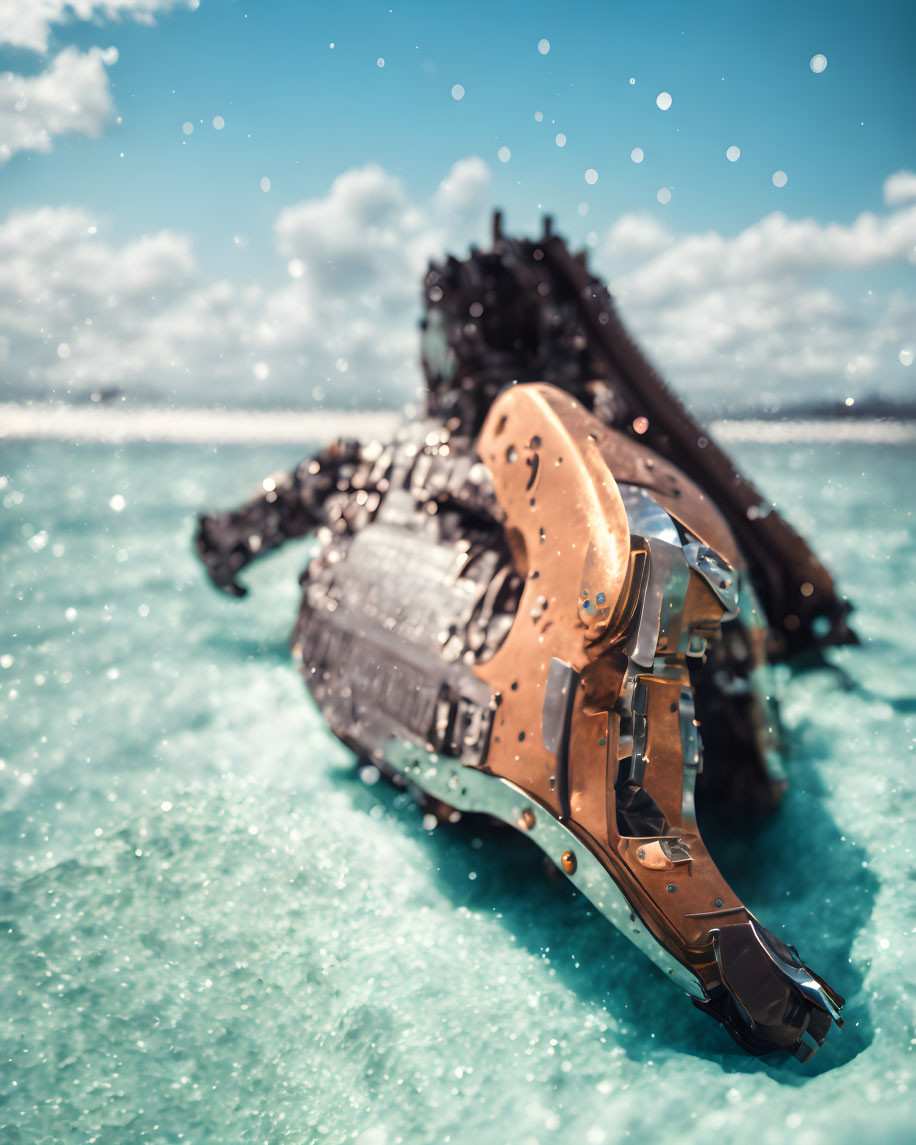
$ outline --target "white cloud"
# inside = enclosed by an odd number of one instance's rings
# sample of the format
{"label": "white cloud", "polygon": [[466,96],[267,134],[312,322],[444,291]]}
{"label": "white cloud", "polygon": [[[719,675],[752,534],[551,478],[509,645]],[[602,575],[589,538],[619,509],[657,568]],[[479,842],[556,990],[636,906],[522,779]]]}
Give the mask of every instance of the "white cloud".
{"label": "white cloud", "polygon": [[[482,183],[481,160],[458,162],[426,207],[410,203],[401,181],[374,164],[340,175],[326,196],[290,206],[279,214],[275,228],[279,271],[295,258],[301,274],[274,290],[203,282],[187,238],[166,230],[119,247],[106,242],[93,218],[74,208],[49,208],[11,215],[0,227],[0,336],[9,340],[9,360],[4,372],[18,394],[89,392],[103,386],[121,386],[144,398],[177,394],[196,401],[309,401],[314,387],[323,387],[330,401],[403,401],[412,396],[419,382],[417,321],[420,315],[421,280],[429,258],[478,238],[485,216],[483,197],[475,214],[466,200],[457,223],[444,184]],[[56,355],[62,341],[71,348],[68,359]],[[345,382],[337,361],[347,360]]]}
{"label": "white cloud", "polygon": [[893,174],[886,179],[884,185],[884,198],[887,205],[892,206],[898,206],[906,202],[916,199],[916,173],[904,169]]}
{"label": "white cloud", "polygon": [[645,301],[661,302],[691,291],[771,280],[783,277],[810,277],[828,270],[857,270],[904,259],[916,264],[916,206],[884,216],[863,212],[851,225],[821,224],[812,219],[792,221],[779,211],[767,216],[730,239],[714,231],[692,235],[677,242],[617,286]]}
{"label": "white cloud", "polygon": [[97,226],[87,213],[70,207],[44,207],[35,211],[13,213],[0,228],[0,326],[40,331],[50,322],[79,322],[101,308],[115,309],[153,296],[162,301],[181,293],[196,272],[188,239],[165,230],[113,249],[98,236]]}
{"label": "white cloud", "polygon": [[129,16],[142,23],[153,23],[156,14],[166,12],[179,5],[195,9],[199,6],[199,0],[0,0],[0,43],[43,53],[47,51],[52,26],[72,19],[87,21],[97,17],[116,19],[122,16]]}
{"label": "white cloud", "polygon": [[422,207],[411,203],[400,180],[375,164],[345,172],[335,180],[327,196],[283,209],[275,226],[277,248],[284,260],[296,260],[297,278],[267,297],[253,333],[254,344],[268,363],[271,355],[295,354],[299,374],[325,387],[340,383],[339,360],[346,360],[346,391],[368,401],[386,400],[393,392],[403,398],[411,396],[419,382],[417,321],[419,317],[422,278],[431,257],[441,257],[452,242],[462,246],[479,237],[486,215],[490,173],[482,158],[472,157],[456,162],[438,188],[431,203]]}
{"label": "white cloud", "polygon": [[[364,167],[348,171],[336,178],[327,197],[297,204],[281,211],[275,227],[278,250],[287,258],[299,258],[306,266],[306,277],[317,289],[341,292],[360,290],[368,294],[381,281],[390,289],[423,264],[430,237],[429,221],[425,213],[408,203],[402,182],[373,162]],[[410,293],[411,287],[405,283],[403,290]]]}
{"label": "white cloud", "polygon": [[94,47],[84,54],[69,46],[57,55],[48,69],[32,78],[9,72],[0,73],[0,164],[7,162],[16,152],[26,150],[48,152],[52,150],[54,136],[70,133],[78,133],[92,137],[98,136],[102,128],[113,116],[114,110],[106,67],[117,63],[118,54],[115,48],[102,49]]}
{"label": "white cloud", "polygon": [[645,258],[673,244],[674,237],[669,230],[652,215],[641,213],[627,213],[617,219],[608,233],[604,248],[604,253],[616,268],[622,262],[629,262],[635,258]]}
{"label": "white cloud", "polygon": [[[613,283],[624,316],[652,356],[680,390],[726,397],[734,405],[755,405],[763,394],[786,398],[839,396],[842,389],[854,383],[858,393],[879,389],[891,377],[900,341],[916,323],[916,306],[896,294],[872,293],[862,273],[876,267],[916,262],[916,209],[914,205],[880,216],[865,212],[849,225],[789,219],[782,213],[770,214],[732,238],[713,232],[682,237]],[[613,228],[601,256],[605,258],[621,245]]]}
{"label": "white cloud", "polygon": [[475,217],[488,208],[491,182],[491,174],[485,162],[480,157],[474,156],[456,162],[448,175],[441,183],[436,195],[436,204],[440,211],[447,217],[460,219],[468,216]]}
{"label": "white cloud", "polygon": [[[187,237],[165,230],[119,246],[108,241],[94,218],[76,208],[50,208],[12,215],[0,225],[0,343],[8,392],[45,396],[121,385],[138,398],[254,404],[308,402],[318,386],[329,404],[395,402],[408,399],[420,382],[417,329],[421,279],[429,257],[461,252],[485,231],[489,172],[479,158],[457,162],[427,203],[412,202],[400,180],[375,164],[341,174],[323,196],[286,207],[275,223],[277,288],[205,281]],[[847,226],[770,215],[732,238],[713,232],[678,237],[642,216],[624,216],[599,244],[599,270],[614,271],[623,257],[642,262],[613,282],[625,321],[685,398],[725,398],[730,408],[758,404],[762,397],[843,397],[906,384],[898,353],[916,333],[916,303],[901,292],[870,291],[871,269],[904,265],[914,257],[915,204],[879,216],[864,214]],[[69,358],[57,354],[62,342],[70,348]]]}
{"label": "white cloud", "polygon": [[[118,59],[117,49],[93,47],[84,53],[71,46],[60,51],[45,70],[33,77],[11,72],[0,73],[0,166],[20,151],[51,152],[54,137],[70,132],[95,137],[113,117],[114,108],[105,67],[113,65]],[[141,23],[152,24],[155,16],[180,4],[196,10],[200,0],[0,0],[0,46],[7,45],[41,53],[47,52],[52,26],[71,20],[112,19],[129,16]]]}
{"label": "white cloud", "polygon": [[[92,390],[100,385],[145,382],[147,375],[168,382],[162,373],[173,357],[169,343],[156,341],[156,323],[174,307],[180,311],[188,302],[196,271],[188,240],[167,230],[115,248],[98,235],[96,222],[86,213],[77,209],[42,207],[38,211],[14,213],[0,227],[0,327],[9,342],[6,376],[17,377],[42,394],[54,387]],[[60,360],[55,349],[63,341],[71,347],[71,357]],[[201,324],[200,339],[213,334],[213,328]]]}

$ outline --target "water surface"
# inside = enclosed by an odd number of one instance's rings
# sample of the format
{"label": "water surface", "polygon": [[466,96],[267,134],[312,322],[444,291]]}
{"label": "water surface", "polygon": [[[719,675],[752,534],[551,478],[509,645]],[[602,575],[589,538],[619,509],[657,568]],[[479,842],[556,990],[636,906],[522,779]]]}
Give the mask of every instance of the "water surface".
{"label": "water surface", "polygon": [[0,1126],[4,1143],[341,1142],[541,1145],[676,1140],[682,1145],[753,1138],[768,1145],[912,1140],[911,1062],[914,1043],[913,717],[916,712],[912,491],[916,464],[907,446],[733,446],[741,462],[814,544],[854,601],[863,646],[833,655],[845,675],[820,671],[797,677],[783,691],[783,710],[791,732],[790,790],[778,816],[753,828],[714,830],[715,855],[747,904],[847,997],[847,1023],[809,1063],[769,1065],[747,1058],[545,864],[530,842],[471,820],[427,832],[417,807],[385,786],[361,783],[348,752],[327,733],[288,657],[287,644],[309,542],[299,542],[246,572],[250,596],[234,602],[207,588],[189,545],[196,510],[238,503],[269,472],[295,463],[303,452],[292,447],[81,446],[41,442],[2,446],[0,705],[0,945]]}

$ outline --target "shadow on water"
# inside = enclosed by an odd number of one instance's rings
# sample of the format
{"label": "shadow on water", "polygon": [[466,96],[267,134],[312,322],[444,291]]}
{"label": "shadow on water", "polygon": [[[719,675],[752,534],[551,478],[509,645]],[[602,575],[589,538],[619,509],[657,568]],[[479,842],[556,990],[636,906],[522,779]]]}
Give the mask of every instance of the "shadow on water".
{"label": "shadow on water", "polygon": [[[844,1030],[833,1027],[824,1046],[805,1064],[782,1054],[756,1059],[740,1051],[723,1028],[698,1011],[553,867],[533,841],[485,816],[466,815],[456,824],[443,824],[427,836],[438,878],[454,905],[478,912],[496,912],[508,932],[533,956],[548,957],[559,981],[586,1003],[602,1007],[619,1026],[614,1038],[634,1062],[660,1061],[667,1049],[718,1063],[727,1072],[755,1073],[763,1070],[780,1082],[794,1087],[851,1061],[870,1045],[874,1032],[862,995],[862,977],[850,964],[851,943],[870,916],[878,881],[862,863],[862,853],[847,845],[818,800],[815,758],[809,751],[789,761],[792,786],[777,813],[756,823],[729,824],[701,817],[704,837],[723,874],[763,923],[798,948],[803,959],[847,999]],[[372,803],[382,803],[388,816],[415,833],[418,809],[402,792],[382,782],[372,789]],[[365,790],[355,770],[339,772],[335,780],[353,791]]]}
{"label": "shadow on water", "polygon": [[866,865],[864,852],[847,841],[823,806],[823,775],[828,767],[817,763],[829,758],[831,745],[808,724],[795,733],[800,744],[787,761],[790,784],[778,812],[752,823],[728,823],[700,814],[700,827],[720,871],[762,922],[784,940],[797,947],[803,960],[846,999],[843,1031],[833,1027],[824,1046],[804,1066],[787,1059],[767,1068],[787,1083],[798,1083],[849,1062],[871,1044],[874,1029],[863,993],[863,978],[851,961],[851,947],[858,933],[868,925],[879,882]]}

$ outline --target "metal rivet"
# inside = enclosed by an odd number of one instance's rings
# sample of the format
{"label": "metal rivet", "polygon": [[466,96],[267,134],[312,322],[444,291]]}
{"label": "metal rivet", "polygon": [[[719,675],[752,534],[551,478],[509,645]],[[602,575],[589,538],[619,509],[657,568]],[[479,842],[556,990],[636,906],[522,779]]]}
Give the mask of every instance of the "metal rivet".
{"label": "metal rivet", "polygon": [[645,850],[641,847],[637,852],[637,856],[640,860],[645,858]]}
{"label": "metal rivet", "polygon": [[520,815],[516,822],[516,827],[521,830],[530,830],[534,828],[536,822],[534,813],[530,808],[526,808]]}
{"label": "metal rivet", "polygon": [[676,892],[677,888],[675,884],[669,884],[667,887],[668,892],[672,893]]}
{"label": "metal rivet", "polygon": [[577,868],[577,861],[575,855],[572,851],[567,851],[562,855],[561,860],[562,866],[565,872],[569,875],[574,874]]}
{"label": "metal rivet", "polygon": [[714,905],[718,908],[721,908],[723,905],[723,901],[719,898],[717,898]]}

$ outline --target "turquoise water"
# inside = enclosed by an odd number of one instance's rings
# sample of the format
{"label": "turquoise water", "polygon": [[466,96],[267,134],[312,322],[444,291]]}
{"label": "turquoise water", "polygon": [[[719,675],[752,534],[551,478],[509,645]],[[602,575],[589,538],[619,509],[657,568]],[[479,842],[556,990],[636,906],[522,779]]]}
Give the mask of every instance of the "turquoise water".
{"label": "turquoise water", "polygon": [[551,878],[528,841],[470,820],[427,832],[417,807],[382,784],[366,786],[311,706],[285,648],[309,542],[301,542],[248,571],[249,598],[235,603],[208,589],[189,550],[194,512],[242,500],[265,474],[298,461],[299,450],[131,445],[123,448],[21,443],[2,447],[0,694],[0,921],[0,1139],[7,1145],[37,1142],[172,1143],[310,1142],[588,1144],[625,1141],[821,1143],[912,1140],[916,898],[913,879],[914,523],[909,509],[916,459],[901,446],[735,447],[742,463],[816,545],[854,602],[863,647],[834,654],[847,676],[822,671],[798,677],[782,699],[791,735],[790,790],[779,816],[750,830],[719,827],[709,836],[725,873],[765,924],[786,937],[847,999],[847,1023],[809,1063],[764,1064],[744,1056],[560,878]]}

